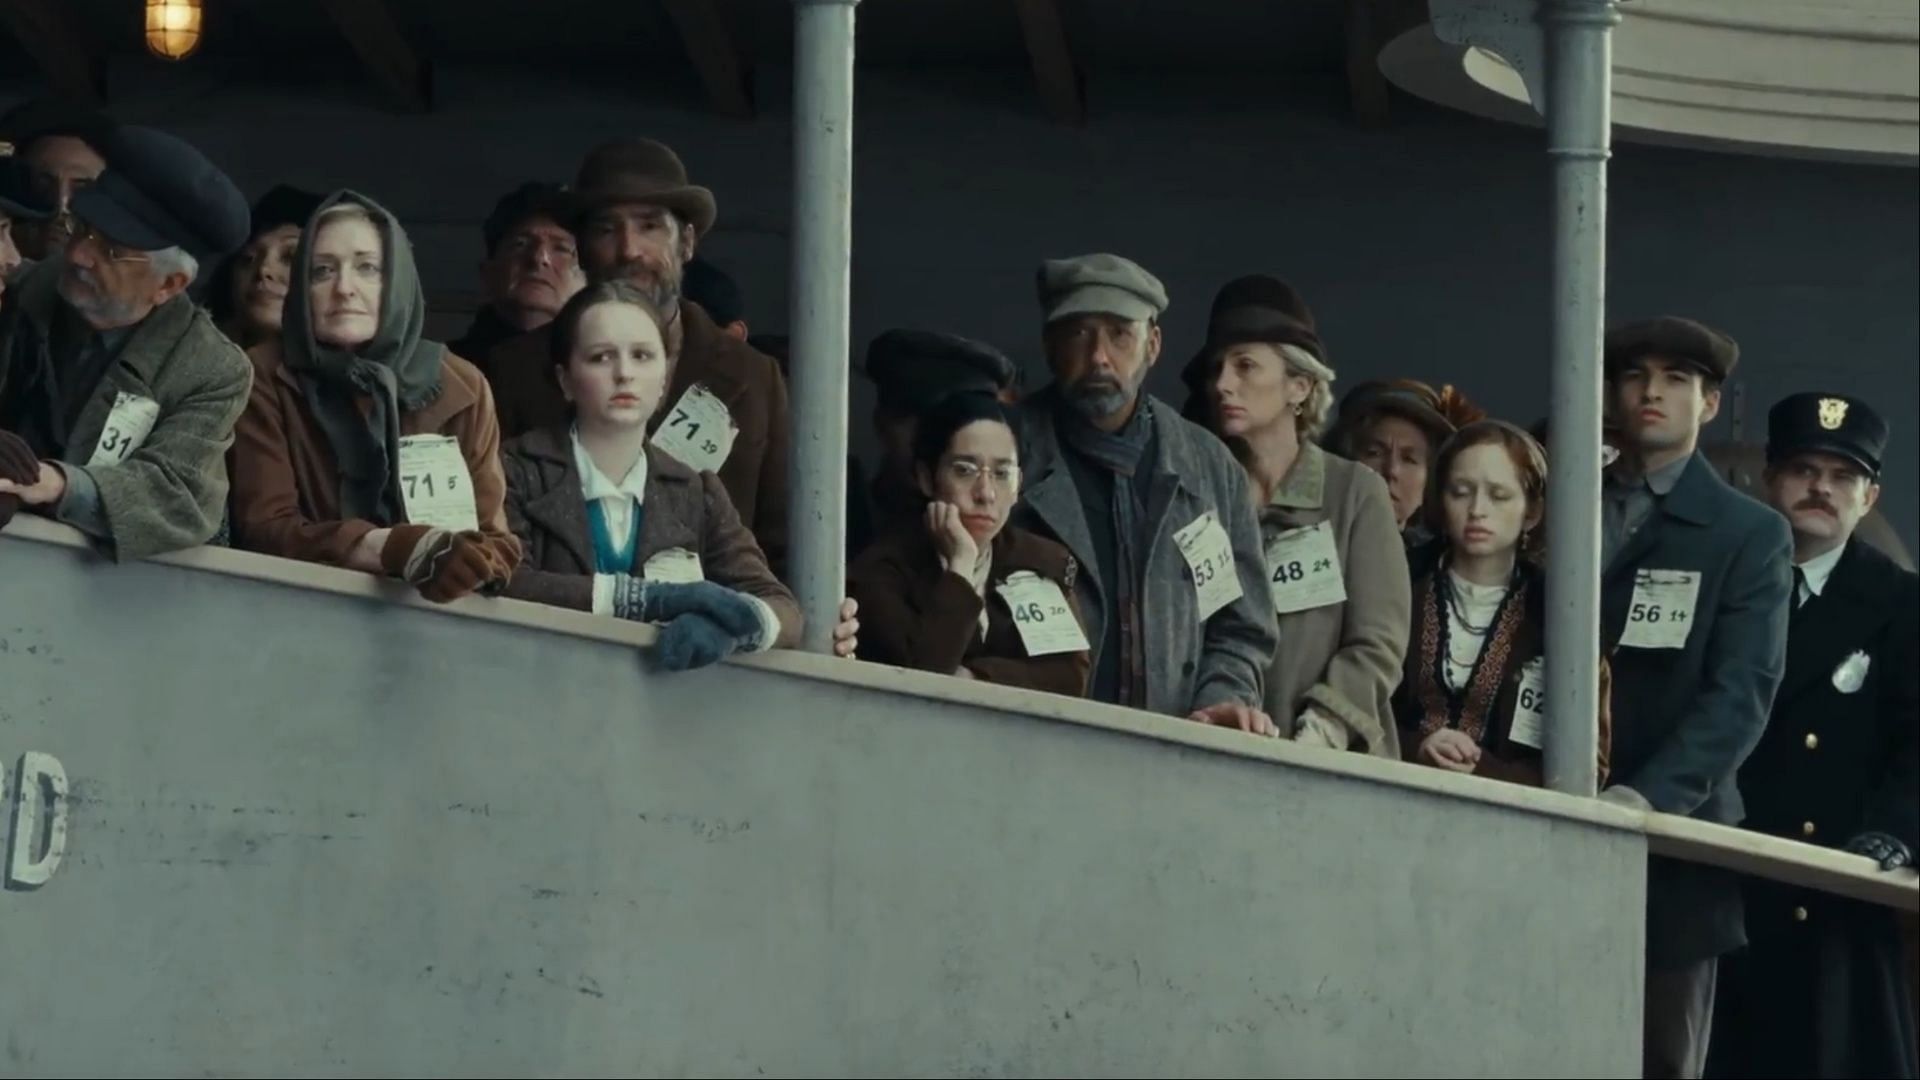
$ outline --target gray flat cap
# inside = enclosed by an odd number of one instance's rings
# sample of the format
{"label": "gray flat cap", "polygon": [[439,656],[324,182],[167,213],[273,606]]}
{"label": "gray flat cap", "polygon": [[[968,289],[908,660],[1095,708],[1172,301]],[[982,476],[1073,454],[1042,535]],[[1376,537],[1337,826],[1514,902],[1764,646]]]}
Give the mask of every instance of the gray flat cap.
{"label": "gray flat cap", "polygon": [[1162,283],[1139,265],[1120,256],[1102,253],[1043,261],[1038,274],[1038,293],[1046,324],[1081,314],[1105,314],[1138,321],[1156,320],[1168,307],[1168,296]]}

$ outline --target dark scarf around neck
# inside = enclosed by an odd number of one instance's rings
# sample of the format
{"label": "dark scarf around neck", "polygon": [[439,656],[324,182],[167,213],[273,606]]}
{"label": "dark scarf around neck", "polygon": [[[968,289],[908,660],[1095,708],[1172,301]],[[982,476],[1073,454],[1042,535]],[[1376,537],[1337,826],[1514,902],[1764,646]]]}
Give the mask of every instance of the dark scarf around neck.
{"label": "dark scarf around neck", "polygon": [[[1096,427],[1062,398],[1054,421],[1067,448],[1093,466],[1113,474],[1110,523],[1115,550],[1114,615],[1120,622],[1120,704],[1143,708],[1147,701],[1145,681],[1144,616],[1140,599],[1143,590],[1141,553],[1148,538],[1141,535],[1148,515],[1140,484],[1135,481],[1153,441],[1154,429],[1150,404],[1143,395],[1137,402],[1133,417],[1117,432],[1106,432]],[[1089,521],[1089,527],[1099,528],[1100,523]]]}

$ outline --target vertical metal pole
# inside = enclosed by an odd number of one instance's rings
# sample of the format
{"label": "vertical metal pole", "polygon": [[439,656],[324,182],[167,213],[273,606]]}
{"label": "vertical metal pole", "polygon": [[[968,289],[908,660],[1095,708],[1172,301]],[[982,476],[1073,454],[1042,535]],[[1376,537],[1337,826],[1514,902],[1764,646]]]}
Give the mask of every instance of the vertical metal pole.
{"label": "vertical metal pole", "polygon": [[849,356],[854,7],[858,0],[794,0],[795,17],[793,129],[794,191],[792,244],[790,540],[788,574],[806,620],[803,648],[829,654],[839,606],[844,593]]}
{"label": "vertical metal pole", "polygon": [[1547,787],[1572,794],[1593,795],[1596,783],[1599,606],[1602,404],[1603,382],[1601,351],[1604,324],[1606,171],[1610,150],[1611,34],[1619,19],[1614,0],[1540,0],[1539,17],[1544,27],[1547,78],[1546,119],[1554,189],[1552,261],[1552,346],[1549,501],[1546,525],[1553,553],[1547,571],[1547,729],[1544,750]]}

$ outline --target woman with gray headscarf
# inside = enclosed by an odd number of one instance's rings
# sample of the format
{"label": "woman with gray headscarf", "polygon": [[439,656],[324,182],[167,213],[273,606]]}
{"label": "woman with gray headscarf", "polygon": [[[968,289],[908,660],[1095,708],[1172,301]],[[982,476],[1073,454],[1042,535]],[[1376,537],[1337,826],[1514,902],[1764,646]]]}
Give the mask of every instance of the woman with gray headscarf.
{"label": "woman with gray headscarf", "polygon": [[1228,444],[1247,471],[1262,528],[1271,598],[1277,612],[1281,645],[1266,671],[1264,706],[1282,735],[1303,744],[1397,758],[1400,752],[1391,703],[1407,646],[1410,597],[1408,572],[1386,485],[1372,471],[1323,451],[1314,441],[1331,411],[1333,375],[1310,312],[1290,287],[1276,278],[1252,275],[1227,284],[1214,303],[1205,346],[1186,373],[1190,385],[1205,396],[1198,413]]}
{"label": "woman with gray headscarf", "polygon": [[249,406],[237,425],[231,459],[233,530],[237,546],[274,555],[341,566],[402,578],[436,603],[504,586],[519,560],[520,544],[507,527],[495,405],[487,382],[471,364],[422,336],[426,309],[409,242],[397,219],[369,198],[342,190],[324,200],[302,232],[279,336],[249,350],[255,371]]}

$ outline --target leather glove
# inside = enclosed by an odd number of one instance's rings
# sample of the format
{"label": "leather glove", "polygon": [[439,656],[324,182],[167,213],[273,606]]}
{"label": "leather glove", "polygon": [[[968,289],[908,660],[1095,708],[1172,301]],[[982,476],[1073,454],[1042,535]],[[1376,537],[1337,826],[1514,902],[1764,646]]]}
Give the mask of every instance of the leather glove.
{"label": "leather glove", "polygon": [[756,644],[765,629],[757,606],[744,594],[712,582],[671,583],[650,581],[630,575],[617,575],[614,592],[614,611],[617,616],[633,621],[670,624],[684,615],[699,614],[711,620],[743,645]]}
{"label": "leather glove", "polygon": [[730,634],[716,621],[701,613],[689,613],[676,616],[659,635],[655,652],[659,667],[668,672],[686,671],[710,665],[738,650],[741,643],[736,636]]}
{"label": "leather glove", "polygon": [[1880,870],[1890,871],[1912,864],[1912,851],[1903,841],[1887,833],[1869,830],[1854,837],[1845,845],[1844,851],[1878,861]]}
{"label": "leather glove", "polygon": [[392,527],[381,551],[381,566],[387,574],[417,586],[429,581],[437,571],[439,562],[451,548],[454,534],[446,530],[423,525],[402,525]]}
{"label": "leather glove", "polygon": [[485,535],[477,532],[461,532],[453,536],[452,543],[440,559],[432,577],[418,587],[422,597],[434,603],[445,603],[477,591],[495,592],[504,585],[509,575],[486,542]]}
{"label": "leather glove", "polygon": [[454,532],[429,526],[411,524],[393,527],[382,549],[381,560],[383,569],[389,574],[417,587],[424,598],[437,603],[445,603],[477,590],[504,584],[510,573],[486,546],[484,535],[477,532]]}
{"label": "leather glove", "polygon": [[0,478],[22,485],[30,485],[38,482],[40,475],[40,459],[25,440],[11,432],[0,429]]}

